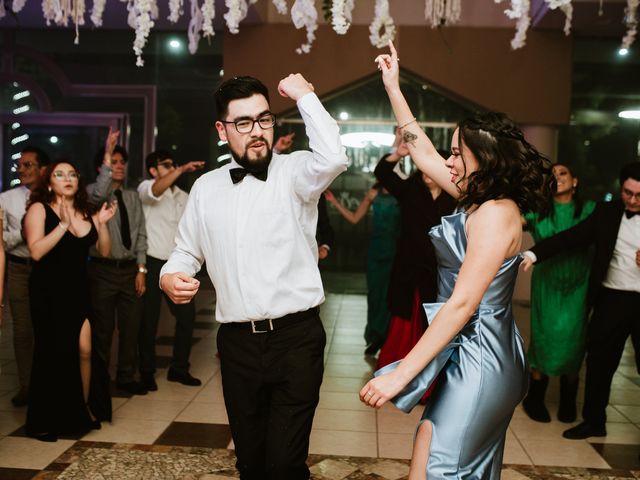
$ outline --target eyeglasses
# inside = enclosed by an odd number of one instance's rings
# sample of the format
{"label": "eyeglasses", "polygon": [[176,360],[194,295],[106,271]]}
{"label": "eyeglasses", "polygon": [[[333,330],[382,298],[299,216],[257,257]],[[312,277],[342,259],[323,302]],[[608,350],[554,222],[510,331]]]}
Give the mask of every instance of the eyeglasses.
{"label": "eyeglasses", "polygon": [[37,163],[27,161],[20,164],[19,162],[18,168],[23,167],[21,168],[28,169],[29,169],[33,167],[37,167],[38,165]]}
{"label": "eyeglasses", "polygon": [[66,175],[64,172],[60,171],[55,171],[51,174],[55,179],[61,181],[63,180],[76,181],[79,179],[79,175],[75,172],[68,172]]}
{"label": "eyeglasses", "polygon": [[635,198],[636,200],[640,200],[640,192],[635,193],[630,190],[623,188],[622,191],[623,195],[624,195],[630,198]]}
{"label": "eyeglasses", "polygon": [[173,161],[174,160],[163,160],[165,161],[158,162],[157,165],[159,167],[161,166],[167,169],[173,168],[175,165]]}
{"label": "eyeglasses", "polygon": [[238,133],[248,133],[252,131],[256,123],[264,130],[268,129],[273,128],[276,122],[276,118],[274,114],[269,113],[261,116],[255,120],[246,118],[235,121],[221,121],[222,123],[227,124],[234,124],[236,129]]}

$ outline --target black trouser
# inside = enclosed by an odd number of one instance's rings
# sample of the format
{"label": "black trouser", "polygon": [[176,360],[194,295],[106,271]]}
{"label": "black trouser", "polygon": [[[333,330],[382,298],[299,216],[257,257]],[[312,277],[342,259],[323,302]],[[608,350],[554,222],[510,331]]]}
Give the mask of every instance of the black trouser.
{"label": "black trouser", "polygon": [[619,364],[627,338],[631,335],[637,358],[640,347],[640,293],[602,288],[596,301],[588,329],[585,395],[583,415],[585,421],[593,425],[602,426],[606,423],[606,407],[609,401],[612,378]]}
{"label": "black trouser", "polygon": [[238,469],[242,480],[296,480],[309,478],[309,470],[306,464],[313,417],[319,398],[319,389],[322,381],[324,349],[327,338],[316,308],[304,313],[294,322],[278,330],[278,320],[274,320],[276,330],[265,333],[251,333],[251,324],[222,324],[218,332],[217,344],[220,355],[224,398],[236,451]]}
{"label": "black trouser", "polygon": [[156,360],[155,345],[162,298],[165,297],[171,313],[175,318],[176,322],[173,346],[173,354],[170,366],[171,370],[181,373],[188,373],[190,364],[189,360],[195,317],[195,305],[193,300],[187,304],[174,304],[161,290],[159,286],[160,271],[165,261],[147,255],[146,260],[147,273],[146,290],[143,300],[143,312],[139,340],[139,370],[142,375],[153,375],[156,370]]}
{"label": "black trouser", "polygon": [[91,308],[91,322],[93,342],[93,347],[103,359],[108,369],[113,334],[117,317],[118,334],[118,355],[117,382],[124,383],[133,381],[136,368],[137,346],[140,327],[140,314],[141,300],[137,297],[135,287],[135,279],[137,272],[137,266],[135,261],[124,264],[115,264],[111,265],[89,261],[88,272],[90,284]]}

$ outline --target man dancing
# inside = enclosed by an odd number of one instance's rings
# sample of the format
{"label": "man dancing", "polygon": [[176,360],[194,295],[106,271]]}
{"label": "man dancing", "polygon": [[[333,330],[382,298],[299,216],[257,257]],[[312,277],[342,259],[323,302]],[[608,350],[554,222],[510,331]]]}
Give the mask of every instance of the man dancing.
{"label": "man dancing", "polygon": [[317,309],[324,299],[323,287],[317,265],[318,253],[315,237],[318,199],[322,192],[347,167],[347,158],[341,145],[338,126],[318,100],[311,85],[299,74],[293,74],[280,81],[278,93],[296,101],[306,126],[311,152],[299,151],[288,155],[272,154],[274,115],[270,112],[268,90],[260,81],[250,77],[237,77],[223,83],[215,94],[218,118],[216,127],[221,139],[227,141],[234,161],[202,176],[194,185],[178,229],[175,248],[161,272],[161,287],[175,303],[188,303],[196,294],[200,283],[193,277],[205,261],[217,294],[216,318],[221,324],[217,338],[225,403],[236,450],[237,466],[242,479],[309,479],[309,471],[306,465],[311,427],[323,373],[323,355],[326,337]]}

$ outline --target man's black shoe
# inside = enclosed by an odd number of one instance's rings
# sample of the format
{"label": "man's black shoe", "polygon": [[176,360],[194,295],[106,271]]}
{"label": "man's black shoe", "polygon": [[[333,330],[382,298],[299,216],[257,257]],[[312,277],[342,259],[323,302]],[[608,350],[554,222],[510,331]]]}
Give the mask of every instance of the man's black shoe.
{"label": "man's black shoe", "polygon": [[173,382],[178,382],[184,385],[191,386],[199,386],[203,383],[198,379],[192,376],[187,372],[183,373],[177,372],[169,369],[167,375],[167,380]]}
{"label": "man's black shoe", "polygon": [[141,378],[140,382],[145,389],[149,391],[156,391],[159,389],[158,388],[157,384],[153,375],[142,375]]}
{"label": "man's black shoe", "polygon": [[582,422],[576,426],[563,432],[563,437],[569,439],[585,439],[591,437],[602,437],[607,435],[606,428],[603,426],[597,426],[590,424],[586,422]]}
{"label": "man's black shoe", "polygon": [[147,395],[147,390],[140,382],[132,381],[130,382],[126,382],[122,383],[118,382],[117,385],[118,389],[122,390],[134,395]]}

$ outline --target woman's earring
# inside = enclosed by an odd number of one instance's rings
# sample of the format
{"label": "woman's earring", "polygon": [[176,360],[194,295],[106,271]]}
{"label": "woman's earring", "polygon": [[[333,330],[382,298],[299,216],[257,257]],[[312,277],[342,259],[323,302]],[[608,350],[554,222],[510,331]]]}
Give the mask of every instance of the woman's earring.
{"label": "woman's earring", "polygon": [[52,190],[51,186],[48,187],[48,192],[51,192]]}

